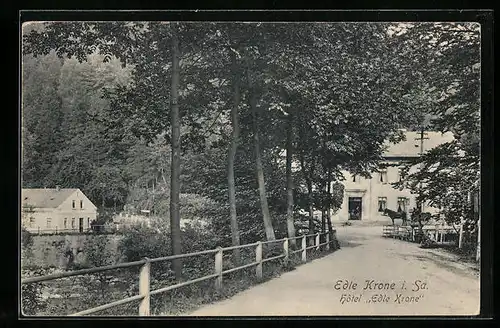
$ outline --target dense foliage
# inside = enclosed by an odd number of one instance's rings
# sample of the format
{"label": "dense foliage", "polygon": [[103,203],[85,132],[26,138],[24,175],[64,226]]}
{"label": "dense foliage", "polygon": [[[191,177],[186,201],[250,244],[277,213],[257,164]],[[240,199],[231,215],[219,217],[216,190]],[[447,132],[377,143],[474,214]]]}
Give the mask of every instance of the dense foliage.
{"label": "dense foliage", "polygon": [[[418,195],[417,200],[441,209],[440,213],[451,224],[459,224],[463,222],[466,232],[477,232],[479,184],[480,176],[480,93],[480,42],[479,25],[472,23],[455,24],[429,24],[407,25],[401,35],[401,45],[402,53],[411,58],[420,68],[415,83],[420,86],[419,91],[420,96],[410,93],[407,98],[418,106],[426,106],[429,110],[430,118],[421,123],[421,127],[443,132],[453,132],[455,139],[428,151],[425,155],[409,164],[404,172],[405,178],[397,186],[409,188]],[[416,165],[419,169],[410,174],[408,170],[410,165]]]}
{"label": "dense foliage", "polygon": [[[208,223],[209,234],[222,244],[295,235],[294,227],[313,230],[326,228],[314,218],[314,210],[330,213],[340,206],[343,195],[341,170],[367,176],[376,168],[386,140],[396,142],[403,138],[398,129],[403,127],[420,128],[426,118],[432,117],[432,126],[442,131],[451,130],[457,134],[457,139],[422,158],[423,170],[408,177],[407,186],[420,193],[420,198],[442,207],[453,217],[465,188],[477,181],[479,128],[478,107],[478,32],[471,24],[303,23],[298,24],[258,23],[64,22],[27,25],[23,41],[23,187],[79,187],[102,209],[129,207],[148,210],[168,223],[169,235],[150,249],[138,249],[129,257],[185,252],[191,243],[186,232],[181,232],[180,221],[190,217],[200,217]],[[427,168],[441,164],[434,172]]]}

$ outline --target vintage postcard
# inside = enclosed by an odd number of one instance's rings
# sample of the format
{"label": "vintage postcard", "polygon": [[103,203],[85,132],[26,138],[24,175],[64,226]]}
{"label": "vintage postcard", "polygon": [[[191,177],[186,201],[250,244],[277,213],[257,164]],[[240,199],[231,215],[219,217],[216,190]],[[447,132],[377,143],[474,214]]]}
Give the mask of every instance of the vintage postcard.
{"label": "vintage postcard", "polygon": [[23,21],[22,26],[21,90],[22,186],[20,204],[20,309],[22,317],[78,316],[160,316],[212,317],[315,316],[330,317],[357,316],[476,316],[480,314],[481,209],[480,177],[481,109],[481,24],[474,22],[369,21],[365,22],[169,21],[135,20],[132,14],[129,20],[111,21]]}

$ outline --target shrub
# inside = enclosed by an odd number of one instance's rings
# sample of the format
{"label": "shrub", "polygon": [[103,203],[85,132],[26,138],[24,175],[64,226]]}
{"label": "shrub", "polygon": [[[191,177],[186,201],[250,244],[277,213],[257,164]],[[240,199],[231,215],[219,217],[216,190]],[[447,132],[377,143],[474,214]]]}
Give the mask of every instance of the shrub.
{"label": "shrub", "polygon": [[91,267],[102,266],[113,264],[114,260],[114,256],[109,248],[109,240],[107,235],[95,235],[86,239],[83,247],[83,251],[86,257],[86,264]]}
{"label": "shrub", "polygon": [[[21,307],[23,315],[36,315],[40,313],[46,309],[47,305],[46,301],[42,297],[42,293],[43,285],[40,283],[32,283],[28,284],[21,284]],[[44,270],[39,270],[27,271],[23,271],[23,276],[28,276],[40,275],[44,274]]]}
{"label": "shrub", "polygon": [[33,244],[33,238],[31,233],[23,227],[22,226],[21,233],[21,246],[24,248],[28,248],[32,246]]}
{"label": "shrub", "polygon": [[30,284],[23,284],[21,292],[22,294],[22,313],[25,315],[36,315],[42,311],[46,308],[46,304],[41,295],[42,295],[41,288],[42,290],[42,285],[38,283],[34,283]]}
{"label": "shrub", "polygon": [[156,257],[161,257],[170,255],[170,235],[166,232],[143,226],[134,226],[123,231],[123,236],[118,247],[119,252],[123,255],[126,261],[135,261],[140,260],[145,257],[153,258]]}

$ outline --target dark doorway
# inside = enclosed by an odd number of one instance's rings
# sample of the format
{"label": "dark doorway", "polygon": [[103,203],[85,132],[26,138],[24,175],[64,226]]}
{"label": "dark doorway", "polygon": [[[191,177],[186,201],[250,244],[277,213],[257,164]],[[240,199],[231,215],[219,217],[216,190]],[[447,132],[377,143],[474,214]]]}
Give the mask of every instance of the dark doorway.
{"label": "dark doorway", "polygon": [[83,220],[84,220],[83,218],[79,218],[79,232],[82,233],[83,233]]}
{"label": "dark doorway", "polygon": [[362,216],[362,198],[360,197],[349,197],[348,200],[348,204],[349,220],[361,220]]}

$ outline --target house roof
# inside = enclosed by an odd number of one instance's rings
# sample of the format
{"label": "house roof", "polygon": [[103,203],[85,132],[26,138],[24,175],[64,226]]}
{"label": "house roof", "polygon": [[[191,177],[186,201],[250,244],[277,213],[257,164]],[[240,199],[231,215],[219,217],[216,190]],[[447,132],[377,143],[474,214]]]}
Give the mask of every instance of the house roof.
{"label": "house roof", "polygon": [[[384,157],[418,157],[420,154],[420,139],[420,131],[405,131],[404,133],[406,138],[407,139],[396,144],[386,143],[388,148],[383,154]],[[424,131],[424,138],[429,138],[424,140],[423,146],[424,150],[424,153],[430,149],[434,148],[444,143],[452,141],[455,138],[451,132],[444,133],[432,131]]]}
{"label": "house roof", "polygon": [[75,188],[65,189],[57,189],[41,188],[39,189],[22,189],[21,198],[22,204],[28,204],[38,208],[56,208],[62,204],[66,199],[76,191],[80,190]]}

